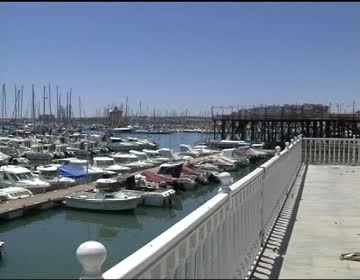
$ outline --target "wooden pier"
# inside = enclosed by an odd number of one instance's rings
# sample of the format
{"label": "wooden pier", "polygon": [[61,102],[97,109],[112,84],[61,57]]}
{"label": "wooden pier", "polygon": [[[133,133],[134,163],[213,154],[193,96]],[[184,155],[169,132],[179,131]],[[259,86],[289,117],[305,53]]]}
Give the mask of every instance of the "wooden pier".
{"label": "wooden pier", "polygon": [[278,106],[256,107],[249,109],[243,109],[226,113],[222,112],[218,113],[213,112],[212,117],[213,123],[214,139],[220,139],[242,140],[259,141],[269,143],[283,143],[297,135],[301,134],[305,137],[340,138],[359,136],[360,132],[360,113],[354,111],[351,113],[331,113],[328,106],[317,104],[305,104],[301,105],[290,105]]}
{"label": "wooden pier", "polygon": [[75,186],[64,189],[61,189],[35,195],[31,197],[20,199],[14,200],[10,200],[4,203],[0,203],[0,219],[11,219],[22,216],[25,211],[32,209],[47,209],[52,207],[59,203],[63,200],[65,196],[79,191],[85,191],[93,189],[95,187],[95,183],[94,182]]}

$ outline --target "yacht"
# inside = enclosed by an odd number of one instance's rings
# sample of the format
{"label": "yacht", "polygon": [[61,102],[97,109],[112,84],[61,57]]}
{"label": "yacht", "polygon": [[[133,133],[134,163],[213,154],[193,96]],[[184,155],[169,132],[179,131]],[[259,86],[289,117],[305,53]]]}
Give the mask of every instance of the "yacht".
{"label": "yacht", "polygon": [[103,169],[105,171],[115,172],[117,174],[122,174],[130,172],[131,168],[128,167],[123,165],[117,164],[114,159],[115,158],[109,157],[94,157],[93,160],[93,166],[99,168]]}
{"label": "yacht", "polygon": [[34,194],[43,193],[47,191],[50,187],[50,183],[41,180],[36,176],[28,169],[23,167],[12,165],[6,165],[0,167],[0,187],[22,187],[30,190]]}
{"label": "yacht", "polygon": [[96,187],[95,191],[85,191],[76,193],[65,197],[65,203],[67,207],[93,210],[112,211],[128,210],[132,210],[136,208],[141,199],[141,195],[131,194],[127,194],[122,191],[118,191],[118,182],[113,179],[98,179],[96,183]]}

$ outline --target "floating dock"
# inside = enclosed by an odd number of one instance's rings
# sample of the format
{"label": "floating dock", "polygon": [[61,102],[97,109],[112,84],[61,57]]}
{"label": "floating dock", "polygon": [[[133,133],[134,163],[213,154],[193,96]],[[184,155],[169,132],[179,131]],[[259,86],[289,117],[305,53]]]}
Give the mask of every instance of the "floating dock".
{"label": "floating dock", "polygon": [[0,203],[0,219],[13,219],[22,216],[27,211],[31,209],[46,209],[54,207],[56,204],[61,203],[65,196],[79,191],[85,191],[93,189],[95,186],[95,182],[70,187],[66,189],[61,189],[43,193],[34,195],[34,196],[26,198],[14,200],[10,200],[4,203]]}

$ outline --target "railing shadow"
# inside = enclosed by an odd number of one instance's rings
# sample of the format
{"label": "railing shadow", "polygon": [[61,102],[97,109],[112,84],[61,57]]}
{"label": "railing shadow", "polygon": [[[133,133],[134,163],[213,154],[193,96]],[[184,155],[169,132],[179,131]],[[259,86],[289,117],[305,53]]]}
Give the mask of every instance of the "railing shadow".
{"label": "railing shadow", "polygon": [[298,174],[298,176],[302,176],[300,184],[295,184],[291,190],[282,210],[279,215],[275,224],[266,243],[266,245],[254,269],[251,279],[278,279],[280,274],[281,269],[283,262],[294,226],[298,210],[302,195],[307,169],[306,165],[302,174]]}

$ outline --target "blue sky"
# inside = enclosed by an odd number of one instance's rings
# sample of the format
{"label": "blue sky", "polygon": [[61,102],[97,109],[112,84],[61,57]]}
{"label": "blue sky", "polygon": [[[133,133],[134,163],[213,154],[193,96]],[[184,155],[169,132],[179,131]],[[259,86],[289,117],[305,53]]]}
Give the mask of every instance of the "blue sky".
{"label": "blue sky", "polygon": [[[183,111],[187,108],[193,112],[209,111],[211,105],[247,105],[313,102],[320,103],[344,103],[351,107],[353,100],[360,109],[360,3],[235,3],[170,3],[0,3],[0,83],[6,83],[8,93],[13,99],[14,85],[24,85],[24,94],[28,99],[25,103],[30,104],[31,84],[35,84],[37,96],[41,95],[43,85],[50,83],[52,87],[59,85],[63,98],[69,88],[73,90],[73,102],[81,95],[87,116],[109,104],[121,104],[128,95],[130,108],[135,112],[141,99],[143,112],[155,106],[164,112],[174,110]],[[74,105],[76,115],[78,105]]]}

